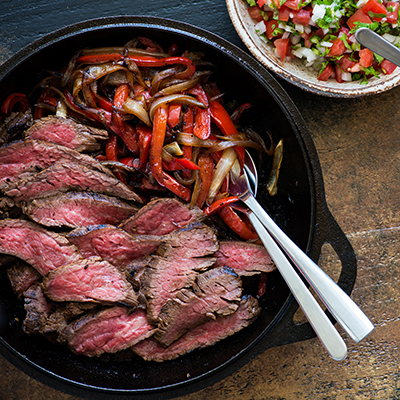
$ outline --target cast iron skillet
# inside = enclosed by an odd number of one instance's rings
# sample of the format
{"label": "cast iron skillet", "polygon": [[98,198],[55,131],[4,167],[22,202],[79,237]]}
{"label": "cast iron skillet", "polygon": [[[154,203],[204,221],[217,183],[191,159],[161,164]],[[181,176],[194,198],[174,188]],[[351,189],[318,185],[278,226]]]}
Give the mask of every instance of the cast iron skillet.
{"label": "cast iron skillet", "polygon": [[[242,51],[219,37],[189,25],[169,20],[145,17],[114,17],[88,21],[65,28],[45,36],[22,50],[0,67],[0,103],[13,91],[29,93],[45,69],[56,70],[64,66],[77,49],[85,47],[100,47],[124,44],[133,37],[144,36],[154,39],[164,46],[176,43],[181,50],[201,51],[216,65],[214,79],[225,94],[225,100],[235,99],[240,103],[249,102],[254,106],[243,115],[240,123],[264,134],[269,129],[275,142],[282,138],[284,142],[284,157],[279,184],[279,195],[271,199],[264,189],[266,174],[261,172],[258,199],[293,240],[314,259],[318,259],[322,244],[330,242],[343,263],[339,283],[349,295],[355,282],[356,262],[352,248],[328,210],[325,202],[322,176],[317,155],[309,133],[298,111],[291,100],[276,81],[259,63]],[[229,375],[267,348],[310,338],[315,336],[309,324],[294,326],[292,318],[297,306],[278,272],[271,274],[268,281],[267,296],[261,303],[263,310],[259,318],[248,328],[207,349],[198,350],[172,361],[161,363],[144,362],[140,359],[129,361],[92,359],[72,354],[68,349],[52,344],[42,337],[23,335],[21,327],[24,314],[23,306],[12,292],[4,268],[0,272],[0,310],[4,318],[0,331],[1,353],[23,371],[46,384],[74,395],[85,397],[95,396],[100,399],[126,395],[144,398],[170,398],[201,389]],[[262,159],[259,171],[268,171],[270,161]]]}

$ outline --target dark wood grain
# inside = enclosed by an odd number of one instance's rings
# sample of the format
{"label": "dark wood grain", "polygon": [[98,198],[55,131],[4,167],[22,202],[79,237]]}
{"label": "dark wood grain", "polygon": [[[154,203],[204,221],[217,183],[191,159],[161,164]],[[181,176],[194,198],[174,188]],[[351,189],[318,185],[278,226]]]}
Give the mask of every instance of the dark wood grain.
{"label": "dark wood grain", "polygon": [[[185,400],[232,399],[255,400],[300,399],[304,400],[363,399],[400,399],[399,347],[400,327],[400,258],[398,245],[400,237],[400,87],[380,95],[356,99],[333,99],[314,95],[280,81],[301,112],[309,128],[319,155],[324,177],[327,202],[334,216],[354,247],[358,260],[358,276],[352,296],[376,325],[375,331],[360,344],[355,344],[343,334],[350,350],[347,359],[341,362],[331,361],[317,339],[310,340],[267,350],[236,373],[215,385],[180,399]],[[74,0],[53,2],[41,0],[34,1],[20,0],[9,2],[2,0],[0,4],[0,63],[31,42],[46,33],[70,24],[93,18],[117,15],[142,15],[166,17],[195,25],[219,35],[245,49],[232,26],[223,0],[181,1],[114,1],[98,0],[87,2]],[[47,387],[24,374],[4,359],[0,357],[0,399],[71,400],[76,398]],[[334,277],[339,264],[336,254],[325,244],[319,264]]]}

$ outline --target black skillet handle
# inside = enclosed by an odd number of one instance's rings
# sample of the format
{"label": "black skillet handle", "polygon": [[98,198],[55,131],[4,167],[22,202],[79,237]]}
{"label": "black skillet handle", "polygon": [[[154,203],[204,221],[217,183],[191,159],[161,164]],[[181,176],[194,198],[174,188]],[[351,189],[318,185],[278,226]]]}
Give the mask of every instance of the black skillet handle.
{"label": "black skillet handle", "polygon": [[[339,279],[337,283],[349,296],[355,284],[357,269],[357,260],[353,249],[349,241],[341,229],[329,210],[324,199],[320,199],[319,206],[317,212],[317,223],[315,229],[315,234],[311,257],[316,263],[321,253],[322,246],[326,243],[330,244],[338,256],[342,267]],[[293,322],[293,318],[299,306],[295,300],[293,299],[285,314],[278,324],[278,329],[275,327],[269,334],[267,348],[298,342],[315,337],[316,335],[309,323],[297,325]],[[327,310],[326,314],[334,324],[335,320]],[[284,336],[277,332],[285,332]]]}

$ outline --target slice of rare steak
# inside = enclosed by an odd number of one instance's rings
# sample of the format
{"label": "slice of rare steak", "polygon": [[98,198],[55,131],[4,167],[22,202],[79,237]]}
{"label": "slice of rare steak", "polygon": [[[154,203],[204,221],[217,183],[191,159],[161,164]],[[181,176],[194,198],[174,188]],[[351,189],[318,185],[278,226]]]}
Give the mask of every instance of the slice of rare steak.
{"label": "slice of rare steak", "polygon": [[242,291],[241,280],[233,270],[227,267],[218,267],[198,275],[193,285],[193,290],[185,288],[178,292],[174,298],[169,300],[162,308],[159,314],[159,323],[157,331],[155,333],[155,337],[163,346],[167,347],[190,329],[202,324],[210,319],[214,319],[218,316],[225,316],[231,314],[237,310],[242,296]]}
{"label": "slice of rare steak", "polygon": [[233,269],[239,276],[248,276],[264,272],[268,273],[276,269],[276,267],[265,247],[251,243],[235,241],[219,241],[219,249],[214,255],[217,259],[215,265],[216,267],[221,266],[227,266]]}
{"label": "slice of rare steak", "polygon": [[142,340],[147,338],[153,334],[154,327],[148,323],[145,311],[141,309],[131,310],[124,307],[120,307],[116,306],[87,314],[66,327],[61,334],[61,338],[66,341],[70,348],[76,353],[88,356],[98,356],[104,353],[113,353],[130,347]]}
{"label": "slice of rare steak", "polygon": [[158,255],[153,257],[143,272],[141,278],[141,290],[148,300],[148,313],[151,321],[157,321],[159,312],[167,301],[175,296],[178,291],[186,287],[191,287],[198,273],[207,269],[215,262],[215,258],[208,257],[218,249],[218,242],[214,231],[207,226],[201,224],[197,224],[184,228],[169,235],[169,241],[162,244],[158,250]]}
{"label": "slice of rare steak", "polygon": [[10,282],[13,290],[15,294],[19,297],[21,297],[24,291],[28,289],[34,282],[41,278],[41,274],[35,269],[25,262],[16,258],[11,267],[7,269],[7,275]]}
{"label": "slice of rare steak", "polygon": [[83,228],[78,228],[69,233],[67,237],[70,242],[76,246],[84,257],[98,256],[116,266],[120,268],[124,268],[132,264],[133,261],[139,259],[144,256],[154,253],[158,248],[162,241],[160,237],[143,235],[131,235],[120,228],[110,225],[98,225],[96,226],[90,226]]}
{"label": "slice of rare steak", "polygon": [[94,128],[77,123],[71,119],[53,115],[36,120],[33,125],[25,133],[25,140],[41,140],[65,146],[80,152],[92,152],[100,149],[100,145],[99,141],[105,141],[108,137],[108,132],[103,129]]}
{"label": "slice of rare steak", "polygon": [[45,275],[50,271],[59,267],[82,259],[82,257],[76,247],[74,246],[63,236],[45,229],[36,223],[29,221],[17,219],[0,220],[0,253],[12,255],[20,258],[25,261],[37,270],[40,274]]}
{"label": "slice of rare steak", "polygon": [[44,169],[56,164],[69,163],[77,163],[89,168],[105,173],[112,176],[112,172],[92,157],[73,150],[66,147],[42,141],[33,140],[13,142],[0,148],[0,188],[1,188],[19,178],[39,172]]}
{"label": "slice of rare steak", "polygon": [[200,220],[202,218],[203,214],[201,210],[197,208],[189,209],[184,203],[172,198],[161,198],[150,202],[144,206],[132,217],[123,222],[120,227],[129,233],[132,233],[144,235],[165,235],[183,227],[196,220]]}
{"label": "slice of rare steak", "polygon": [[119,303],[135,307],[138,305],[137,295],[123,273],[114,266],[98,257],[87,258],[58,268],[47,275],[43,278],[43,284],[44,292],[48,298],[54,301],[76,301],[80,302],[111,303]]}
{"label": "slice of rare steak", "polygon": [[81,227],[85,227],[91,225],[108,224],[117,225],[137,212],[137,208],[127,202],[117,198],[96,193],[80,192],[68,192],[66,193],[61,193],[51,197],[42,199],[35,199],[28,203],[22,206],[23,213],[27,215],[33,220],[41,225],[61,227],[63,226],[72,228]]}
{"label": "slice of rare steak", "polygon": [[152,361],[161,362],[177,358],[193,350],[208,347],[230,336],[251,324],[258,316],[261,310],[256,299],[249,295],[245,295],[241,300],[239,308],[233,313],[227,316],[209,320],[203,324],[191,329],[165,349],[156,339],[152,337],[142,341],[132,347],[132,351],[147,361]]}
{"label": "slice of rare steak", "polygon": [[51,197],[61,192],[74,191],[86,191],[105,194],[142,203],[142,199],[134,192],[123,183],[116,178],[76,163],[70,163],[68,164],[57,164],[46,169],[36,174],[19,179],[3,188],[3,193],[10,197],[14,198],[15,202],[28,201],[37,198]]}

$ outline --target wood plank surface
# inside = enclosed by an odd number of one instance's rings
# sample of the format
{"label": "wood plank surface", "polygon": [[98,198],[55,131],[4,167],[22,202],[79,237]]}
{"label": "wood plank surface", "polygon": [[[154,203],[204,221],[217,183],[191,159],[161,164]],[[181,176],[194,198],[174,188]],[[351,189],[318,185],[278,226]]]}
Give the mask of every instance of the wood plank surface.
{"label": "wood plank surface", "polygon": [[[399,347],[400,327],[400,254],[399,250],[400,224],[400,87],[382,94],[358,99],[335,99],[317,96],[303,91],[277,78],[292,98],[306,121],[317,149],[323,171],[327,203],[333,215],[352,244],[358,260],[358,274],[352,297],[372,320],[376,327],[373,333],[359,344],[355,344],[340,330],[349,348],[348,359],[337,363],[329,358],[317,338],[267,350],[231,376],[212,386],[178,399],[185,400],[221,400],[230,399],[253,400],[284,400],[400,399]],[[168,2],[116,1],[60,1],[56,3],[40,0],[33,2],[20,0],[11,2],[0,0],[0,63],[5,61],[24,46],[44,34],[72,23],[95,17],[118,15],[151,15],[175,19],[204,28],[225,38],[244,49],[243,45],[232,26],[223,0],[189,2],[172,0]],[[73,400],[77,398],[48,387],[27,376],[0,356],[0,399]],[[324,245],[319,264],[335,277],[340,263],[329,245]]]}

